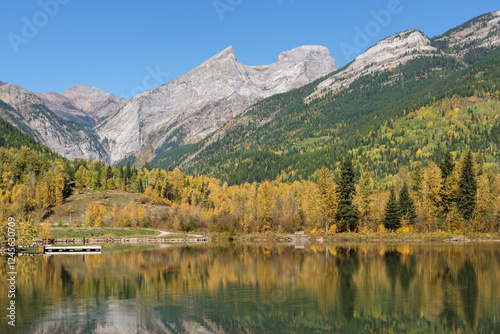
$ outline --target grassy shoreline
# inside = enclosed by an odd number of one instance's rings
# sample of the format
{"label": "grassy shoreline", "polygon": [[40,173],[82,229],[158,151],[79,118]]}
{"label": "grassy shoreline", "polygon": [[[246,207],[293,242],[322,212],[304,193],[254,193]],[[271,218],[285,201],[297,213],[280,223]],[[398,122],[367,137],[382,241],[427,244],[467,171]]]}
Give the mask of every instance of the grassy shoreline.
{"label": "grassy shoreline", "polygon": [[172,232],[171,234],[161,235],[161,231],[153,229],[143,228],[102,228],[80,227],[55,227],[51,229],[51,235],[50,239],[60,239],[83,238],[155,238],[159,237],[164,238],[187,238],[189,234],[182,232]]}
{"label": "grassy shoreline", "polygon": [[[286,241],[309,242],[417,242],[440,241],[472,241],[479,242],[483,241],[496,242],[500,242],[500,234],[478,233],[472,233],[458,234],[439,232],[405,233],[378,232],[369,234],[353,233],[347,233],[316,235],[277,234],[271,233],[232,234],[201,231],[193,233],[206,235],[212,240],[257,241]],[[160,237],[163,238],[190,238],[195,236],[193,234],[182,232],[172,232],[166,235],[159,230],[143,228],[106,228],[64,227],[55,227],[51,229],[51,239],[76,238],[152,238]]]}
{"label": "grassy shoreline", "polygon": [[321,243],[326,242],[435,242],[452,241],[479,242],[500,242],[500,234],[476,233],[455,234],[451,233],[435,232],[409,233],[405,234],[386,232],[378,232],[369,234],[351,233],[343,233],[327,235],[306,235],[284,234],[271,234],[261,233],[244,235],[244,234],[230,236],[226,234],[212,233],[207,235],[213,240],[224,240],[231,239],[237,241],[281,241],[291,239],[295,241],[312,242],[317,242]]}

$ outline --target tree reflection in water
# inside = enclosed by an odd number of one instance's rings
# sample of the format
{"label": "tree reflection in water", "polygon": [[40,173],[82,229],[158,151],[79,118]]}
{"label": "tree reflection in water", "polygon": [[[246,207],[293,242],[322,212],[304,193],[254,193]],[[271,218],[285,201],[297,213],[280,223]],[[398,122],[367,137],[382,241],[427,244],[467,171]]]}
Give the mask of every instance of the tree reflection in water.
{"label": "tree reflection in water", "polygon": [[[17,333],[62,333],[77,332],[100,333],[138,332],[143,333],[183,333],[191,331],[226,333],[244,332],[259,333],[305,332],[310,333],[339,332],[418,332],[433,333],[470,331],[500,333],[500,244],[459,245],[441,244],[408,244],[306,245],[303,249],[285,245],[231,243],[193,246],[108,248],[100,255],[18,258],[17,305]],[[5,281],[7,277],[5,258],[0,258],[0,280]],[[0,322],[0,333],[12,333],[5,322]],[[8,298],[1,296],[0,309],[7,309]]]}
{"label": "tree reflection in water", "polygon": [[476,327],[478,306],[478,295],[479,291],[478,286],[478,281],[475,268],[474,267],[470,260],[466,260],[462,265],[459,270],[457,276],[457,281],[461,297],[464,316],[464,318],[468,328],[474,331]]}

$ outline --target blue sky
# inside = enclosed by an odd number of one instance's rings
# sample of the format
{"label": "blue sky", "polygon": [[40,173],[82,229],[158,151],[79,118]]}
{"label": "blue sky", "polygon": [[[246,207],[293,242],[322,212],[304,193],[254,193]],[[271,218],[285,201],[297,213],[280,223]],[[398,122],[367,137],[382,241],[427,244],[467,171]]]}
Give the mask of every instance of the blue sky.
{"label": "blue sky", "polygon": [[[40,92],[56,91],[62,94],[67,88],[79,83],[100,88],[119,96],[129,97],[143,90],[158,86],[183,74],[232,44],[239,61],[249,66],[275,63],[280,52],[302,45],[316,44],[328,47],[338,66],[343,66],[355,56],[380,40],[395,33],[409,29],[419,29],[430,37],[440,34],[480,14],[500,9],[498,0],[471,1],[385,0],[342,1],[322,0],[138,0],[105,1],[85,0],[61,0],[21,1],[3,0],[0,15],[0,81],[19,85],[28,90]],[[358,37],[360,30],[365,37]]]}

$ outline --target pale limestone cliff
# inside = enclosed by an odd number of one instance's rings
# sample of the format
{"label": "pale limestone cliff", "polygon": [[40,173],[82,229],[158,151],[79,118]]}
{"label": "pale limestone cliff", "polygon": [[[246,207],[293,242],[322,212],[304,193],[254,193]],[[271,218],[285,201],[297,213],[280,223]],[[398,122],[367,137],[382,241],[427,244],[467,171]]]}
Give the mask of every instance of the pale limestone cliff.
{"label": "pale limestone cliff", "polygon": [[409,30],[389,37],[379,42],[358,57],[346,68],[325,80],[318,85],[316,89],[305,101],[309,101],[325,93],[336,92],[343,88],[347,88],[355,80],[365,75],[380,71],[387,70],[391,68],[396,67],[420,56],[430,56],[437,53],[437,49],[431,45],[430,41],[422,32],[415,30]]}
{"label": "pale limestone cliff", "polygon": [[30,135],[39,142],[45,145],[54,151],[69,159],[79,158],[83,157],[109,161],[109,157],[96,137],[91,134],[88,129],[76,123],[67,122],[46,106],[51,103],[40,94],[28,91],[16,85],[4,84],[0,84],[0,99],[12,107],[13,110],[3,110],[0,116]]}
{"label": "pale limestone cliff", "polygon": [[96,129],[102,141],[106,138],[110,144],[109,151],[112,163],[118,161],[131,154],[139,155],[146,147],[158,148],[162,145],[180,145],[201,140],[216,131],[233,118],[239,115],[252,104],[263,98],[300,87],[335,70],[335,62],[325,47],[317,46],[303,46],[280,54],[277,63],[261,66],[247,66],[238,62],[231,46],[186,74],[160,87],[143,93],[133,98],[116,114]]}

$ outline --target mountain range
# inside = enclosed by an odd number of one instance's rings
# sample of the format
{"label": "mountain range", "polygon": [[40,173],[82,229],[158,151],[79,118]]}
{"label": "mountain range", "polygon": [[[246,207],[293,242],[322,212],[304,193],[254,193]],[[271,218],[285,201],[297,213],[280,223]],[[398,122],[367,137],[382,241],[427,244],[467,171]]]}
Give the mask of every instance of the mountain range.
{"label": "mountain range", "polygon": [[[0,82],[0,116],[25,133],[68,159],[79,158],[99,159],[111,164],[127,161],[140,165],[147,161],[155,167],[179,166],[194,173],[205,173],[237,182],[279,177],[284,174],[292,178],[306,155],[311,167],[303,169],[301,177],[314,172],[323,160],[314,162],[315,152],[336,161],[339,152],[348,153],[373,133],[407,115],[408,111],[447,97],[445,90],[472,83],[462,78],[477,66],[487,66],[481,62],[496,55],[500,42],[500,11],[481,15],[432,39],[419,30],[408,30],[383,39],[341,69],[337,69],[327,48],[320,46],[303,46],[281,53],[273,65],[247,66],[238,62],[233,48],[229,47],[179,78],[129,99],[123,99],[94,87],[90,88],[80,84],[70,88],[62,94],[51,92],[42,94],[28,91],[18,86]],[[244,169],[261,168],[261,175],[245,175]]]}

